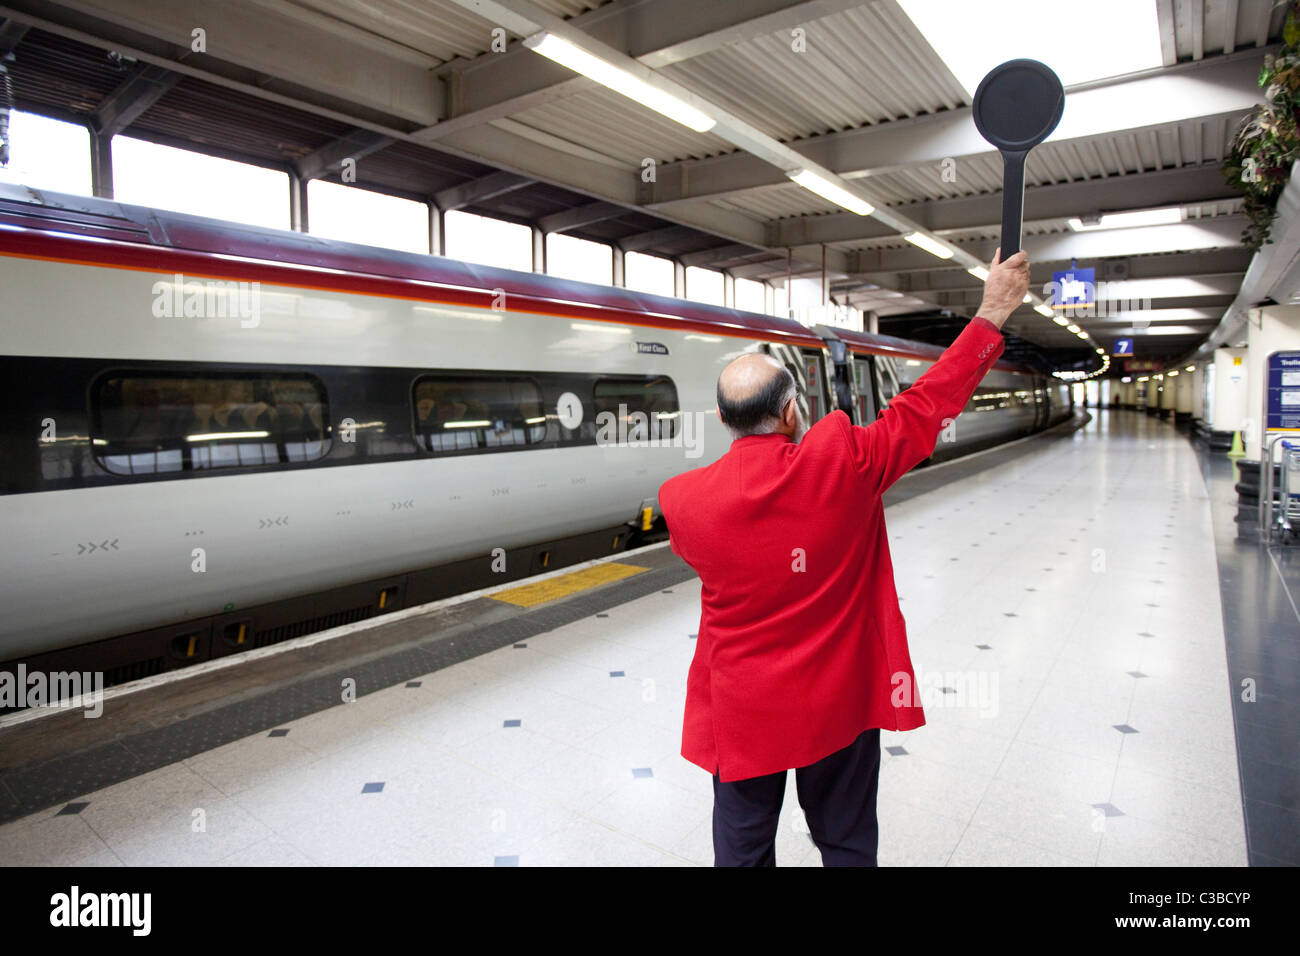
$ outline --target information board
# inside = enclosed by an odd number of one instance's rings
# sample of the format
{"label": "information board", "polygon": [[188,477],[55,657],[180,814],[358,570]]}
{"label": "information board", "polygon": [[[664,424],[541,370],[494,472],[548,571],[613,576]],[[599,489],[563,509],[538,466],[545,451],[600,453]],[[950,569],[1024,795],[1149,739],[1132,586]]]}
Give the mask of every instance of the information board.
{"label": "information board", "polygon": [[1267,389],[1265,398],[1266,432],[1290,431],[1300,431],[1300,351],[1273,352],[1268,358]]}

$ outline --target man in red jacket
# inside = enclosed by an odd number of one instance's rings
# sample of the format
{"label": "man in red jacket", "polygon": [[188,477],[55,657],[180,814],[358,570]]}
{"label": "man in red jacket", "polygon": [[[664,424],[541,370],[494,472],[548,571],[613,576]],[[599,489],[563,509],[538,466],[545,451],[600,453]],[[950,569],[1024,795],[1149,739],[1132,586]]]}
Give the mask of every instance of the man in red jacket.
{"label": "man in red jacket", "polygon": [[658,492],[673,549],[698,573],[702,584],[702,615],[688,681],[681,755],[713,774],[715,865],[775,865],[775,837],[788,769],[795,768],[799,800],[825,865],[876,865],[876,798],[880,760],[879,729],[910,730],[925,723],[894,583],[881,497],[893,483],[932,452],[940,430],[957,417],[1004,348],[1000,327],[1022,301],[1029,285],[1028,257],[1021,251],[1002,264],[995,255],[979,312],[935,364],[867,426],[856,426],[838,409],[807,429],[797,408],[793,375],[771,356],[750,352],[724,367],[718,381],[718,414],[735,439],[716,463],[670,478]]}

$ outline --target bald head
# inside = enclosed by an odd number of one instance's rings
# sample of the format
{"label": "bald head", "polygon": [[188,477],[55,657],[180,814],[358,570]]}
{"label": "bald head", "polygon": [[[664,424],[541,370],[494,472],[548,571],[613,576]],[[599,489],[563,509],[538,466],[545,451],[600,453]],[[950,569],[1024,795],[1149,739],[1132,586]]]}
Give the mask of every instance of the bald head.
{"label": "bald head", "polygon": [[793,434],[797,431],[797,413],[786,414],[796,393],[795,379],[789,370],[772,356],[761,353],[747,353],[730,362],[718,377],[717,400],[720,418],[735,437],[778,432]]}

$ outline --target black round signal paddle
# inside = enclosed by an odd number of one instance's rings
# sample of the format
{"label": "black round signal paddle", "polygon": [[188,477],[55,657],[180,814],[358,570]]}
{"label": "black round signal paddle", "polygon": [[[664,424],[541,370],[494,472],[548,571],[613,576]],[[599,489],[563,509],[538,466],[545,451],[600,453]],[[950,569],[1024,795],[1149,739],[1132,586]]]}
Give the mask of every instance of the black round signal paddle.
{"label": "black round signal paddle", "polygon": [[1054,72],[1043,63],[1030,59],[1016,59],[1001,64],[990,71],[980,83],[975,93],[973,107],[974,121],[981,135],[1001,152],[1004,162],[1004,187],[1001,235],[1001,261],[1005,261],[1021,249],[1025,160],[1030,150],[1047,138],[1056,127],[1063,113],[1064,95],[1062,84]]}

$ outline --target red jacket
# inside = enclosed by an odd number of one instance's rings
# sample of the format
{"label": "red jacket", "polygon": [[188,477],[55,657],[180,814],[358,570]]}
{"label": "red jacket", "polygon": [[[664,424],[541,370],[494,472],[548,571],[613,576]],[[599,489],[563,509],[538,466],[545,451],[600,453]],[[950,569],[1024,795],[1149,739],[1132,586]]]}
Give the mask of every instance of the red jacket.
{"label": "red jacket", "polygon": [[945,420],[957,417],[1003,349],[1002,333],[989,321],[977,316],[926,373],[893,400],[873,424],[857,427],[839,410],[813,425],[799,444],[780,434],[742,436],[715,463],[671,478],[659,491],[659,505],[670,529],[671,548],[697,572],[702,582],[702,613],[687,690],[681,755],[727,782],[809,765],[850,744],[866,729],[910,730],[925,724],[895,587],[881,497],[886,489],[931,453]]}

